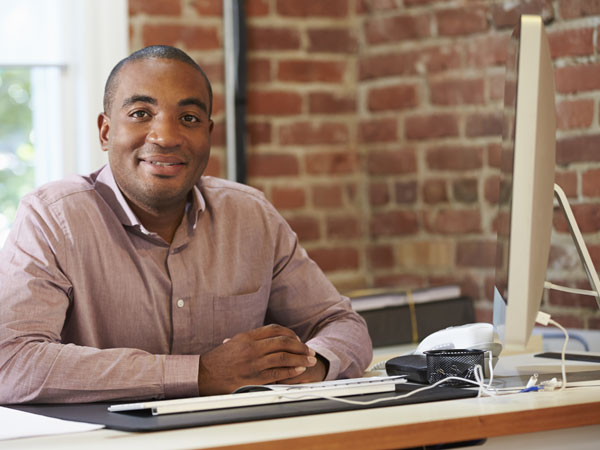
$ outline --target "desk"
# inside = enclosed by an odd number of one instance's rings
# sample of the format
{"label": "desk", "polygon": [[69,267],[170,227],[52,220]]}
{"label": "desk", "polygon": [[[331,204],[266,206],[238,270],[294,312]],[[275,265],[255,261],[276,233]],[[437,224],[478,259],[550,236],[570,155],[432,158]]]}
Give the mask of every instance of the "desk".
{"label": "desk", "polygon": [[[600,386],[590,386],[562,391],[530,393],[506,396],[464,399],[435,403],[418,404],[282,419],[150,433],[127,433],[106,429],[74,435],[43,437],[0,442],[0,448],[22,449],[41,448],[45,450],[58,449],[123,449],[142,448],[146,450],[173,448],[184,449],[219,448],[266,449],[338,449],[399,448],[447,442],[491,438],[483,448],[507,448],[507,442],[529,438],[527,449],[542,445],[544,449],[564,447],[567,442],[569,448],[596,448],[600,439]],[[536,433],[528,436],[522,433]]]}

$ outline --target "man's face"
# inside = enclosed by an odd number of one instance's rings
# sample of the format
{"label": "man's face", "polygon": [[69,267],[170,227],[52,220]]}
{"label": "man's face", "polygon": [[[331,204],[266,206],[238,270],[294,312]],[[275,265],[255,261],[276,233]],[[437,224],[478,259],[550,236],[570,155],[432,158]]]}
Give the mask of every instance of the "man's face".
{"label": "man's face", "polygon": [[123,66],[117,76],[117,87],[110,110],[99,116],[98,124],[102,149],[108,152],[110,166],[119,187],[130,203],[147,211],[155,211],[184,205],[188,194],[206,167],[210,152],[210,136],[214,123],[208,118],[209,98],[208,87],[201,73],[188,64],[176,60],[151,58],[134,61]]}

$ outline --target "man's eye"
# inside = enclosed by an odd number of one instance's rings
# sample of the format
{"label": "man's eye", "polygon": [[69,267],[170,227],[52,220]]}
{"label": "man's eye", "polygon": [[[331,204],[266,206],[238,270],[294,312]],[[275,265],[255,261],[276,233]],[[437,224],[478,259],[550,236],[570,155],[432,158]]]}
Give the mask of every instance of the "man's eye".
{"label": "man's eye", "polygon": [[132,113],[131,116],[138,119],[145,118],[149,116],[147,112],[142,110],[139,110]]}
{"label": "man's eye", "polygon": [[183,121],[190,123],[199,122],[199,119],[195,116],[191,114],[187,114],[182,117]]}

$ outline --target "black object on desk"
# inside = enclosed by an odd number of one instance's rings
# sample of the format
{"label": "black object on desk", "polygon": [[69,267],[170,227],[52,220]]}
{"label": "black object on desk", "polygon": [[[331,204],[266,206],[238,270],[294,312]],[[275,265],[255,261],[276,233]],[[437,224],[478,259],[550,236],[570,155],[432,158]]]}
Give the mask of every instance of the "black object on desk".
{"label": "black object on desk", "polygon": [[[63,419],[104,425],[108,428],[126,431],[154,431],[252,421],[345,411],[447,400],[472,397],[477,396],[477,391],[450,387],[437,387],[406,398],[392,400],[373,405],[352,405],[325,399],[234,408],[206,411],[154,416],[149,412],[123,413],[114,413],[107,410],[108,406],[116,402],[104,403],[45,405],[9,405],[9,407],[28,412]],[[397,385],[395,393],[391,392],[345,397],[349,399],[364,401],[404,394],[423,386],[406,383]]]}
{"label": "black object on desk", "polygon": [[385,367],[387,375],[405,375],[409,381],[426,384],[428,383],[427,374],[427,364],[426,355],[420,354],[409,354],[395,357],[387,361]]}
{"label": "black object on desk", "polygon": [[[565,360],[570,360],[587,362],[600,363],[600,355],[573,354],[567,353],[565,355]],[[533,355],[536,357],[556,359],[562,359],[561,353],[555,352],[546,352]]]}

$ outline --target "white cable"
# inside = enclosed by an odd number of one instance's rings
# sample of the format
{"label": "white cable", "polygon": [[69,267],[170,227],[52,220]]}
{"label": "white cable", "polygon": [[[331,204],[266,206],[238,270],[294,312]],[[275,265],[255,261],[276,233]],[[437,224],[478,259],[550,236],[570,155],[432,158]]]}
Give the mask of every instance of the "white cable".
{"label": "white cable", "polygon": [[475,365],[474,370],[475,381],[465,378],[452,376],[444,378],[430,385],[422,387],[401,395],[390,397],[379,398],[367,401],[352,400],[339,397],[334,397],[308,393],[296,394],[282,394],[281,398],[291,398],[296,399],[307,398],[326,399],[352,405],[364,405],[364,406],[407,398],[420,392],[426,391],[446,382],[450,380],[454,380],[466,382],[475,385],[479,388],[478,393],[478,397],[485,395],[491,396],[498,395],[496,391],[492,389],[491,384],[493,380],[493,365],[491,361],[491,351],[489,365],[490,373],[490,381],[487,386],[484,383],[484,377],[481,365]]}
{"label": "white cable", "polygon": [[551,316],[548,314],[542,311],[538,311],[536,318],[536,323],[537,323],[541,325],[546,326],[549,324]]}
{"label": "white cable", "polygon": [[[433,384],[419,388],[405,394],[391,397],[380,398],[368,401],[363,401],[353,400],[337,397],[324,396],[307,393],[300,396],[294,395],[294,398],[317,398],[330,400],[353,405],[362,405],[366,406],[391,401],[403,399],[424,391],[434,388],[441,384],[450,380],[457,380],[472,384],[478,387],[478,398],[483,395],[492,396],[512,394],[524,391],[520,388],[507,388],[497,389],[492,386],[494,374],[491,350],[489,353],[489,362],[490,379],[487,385],[484,384],[484,379],[483,370],[480,365],[476,365],[474,371],[475,381],[469,379],[453,376],[441,379]],[[567,382],[565,355],[569,337],[567,330],[555,321],[551,319],[549,314],[539,311],[536,321],[543,325],[551,324],[559,328],[566,335],[561,354],[561,364],[562,380],[560,386],[560,390],[565,390]],[[550,382],[542,382],[541,387],[549,390],[554,385]],[[291,396],[281,395],[285,398]]]}
{"label": "white cable", "polygon": [[387,361],[383,360],[385,361],[381,361],[370,368],[370,370],[383,370],[387,367],[386,366]]}
{"label": "white cable", "polygon": [[313,398],[330,400],[353,405],[370,405],[407,398],[418,393],[434,388],[443,383],[450,380],[458,380],[467,382],[481,387],[481,385],[475,381],[458,377],[447,377],[431,385],[422,387],[401,395],[390,397],[379,398],[367,401],[352,400],[340,397],[334,397],[308,393],[297,395],[290,395],[282,394],[282,398],[291,398],[295,399],[308,398]]}
{"label": "white cable", "polygon": [[564,390],[567,384],[566,371],[566,365],[565,358],[566,348],[568,343],[569,337],[567,330],[557,322],[549,318],[549,323],[550,323],[558,328],[565,334],[565,338],[561,353],[561,367],[562,381],[561,385],[560,390]]}
{"label": "white cable", "polygon": [[492,387],[494,373],[493,368],[493,355],[492,351],[488,351],[488,364],[489,368],[490,378],[488,385],[488,389],[491,389]]}
{"label": "white cable", "polygon": [[[565,358],[566,348],[568,343],[569,337],[567,330],[563,327],[557,322],[553,320],[549,314],[539,311],[536,318],[536,322],[544,326],[551,324],[558,328],[564,333],[565,337],[561,354],[561,364],[562,380],[560,390],[565,390],[567,382],[566,373],[566,365]],[[545,383],[550,386],[549,382]]]}
{"label": "white cable", "polygon": [[600,294],[595,291],[567,287],[554,284],[548,281],[545,281],[544,286],[547,289],[551,289],[564,292],[581,295],[596,296]]}

